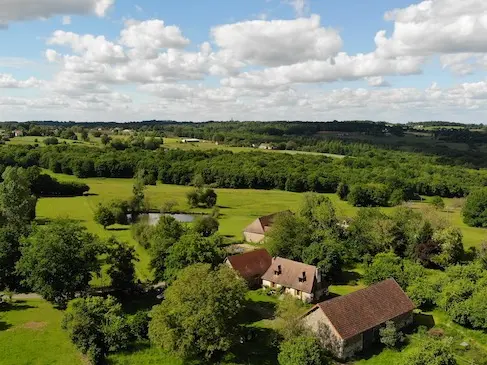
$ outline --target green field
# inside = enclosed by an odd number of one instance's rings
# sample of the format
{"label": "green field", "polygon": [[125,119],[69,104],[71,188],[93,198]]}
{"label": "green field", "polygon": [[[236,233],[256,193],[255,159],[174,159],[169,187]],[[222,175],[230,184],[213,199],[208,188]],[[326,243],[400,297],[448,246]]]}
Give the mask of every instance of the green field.
{"label": "green field", "polygon": [[[0,360],[0,364],[85,364],[83,358],[76,350],[60,327],[62,312],[56,310],[49,304],[42,300],[31,299],[18,303],[10,310],[0,313],[0,354],[4,355]],[[93,221],[93,212],[98,203],[116,199],[128,199],[132,192],[132,179],[105,179],[101,178],[79,179],[73,176],[52,174],[61,180],[81,181],[90,185],[90,195],[70,198],[41,198],[37,206],[37,217],[39,221],[60,218],[69,218],[77,220],[86,226],[89,231],[105,238],[112,235],[135,246],[141,261],[137,265],[137,275],[144,281],[152,278],[149,268],[149,258],[147,252],[133,240],[128,226],[114,226],[109,230],[105,230]],[[243,228],[259,216],[287,209],[297,211],[302,200],[303,194],[280,191],[217,189],[218,203],[222,216],[220,220],[220,232],[233,242],[241,241]],[[157,349],[149,347],[147,343],[142,343],[130,352],[111,355],[108,363],[119,365],[143,364],[184,365],[181,361]],[[166,201],[177,201],[177,211],[202,213],[204,209],[191,209],[186,202],[186,194],[192,187],[159,184],[147,187],[146,194],[152,208],[157,210]],[[475,344],[466,356],[469,361],[478,357],[478,351],[487,349],[487,336],[477,331],[470,331],[451,323],[442,312],[433,312],[435,323],[448,330],[448,334],[454,336],[456,342],[465,339]],[[468,227],[463,224],[459,208],[440,213],[454,225],[463,229],[465,247],[477,246],[487,238],[487,230]],[[386,350],[360,361],[361,365],[378,365],[395,363],[402,355],[390,350]],[[247,324],[262,331],[272,331],[277,324],[269,316],[265,316],[257,309],[257,315]],[[331,286],[330,291],[335,294],[343,295],[364,287],[360,280],[356,279]],[[334,194],[327,194],[335,205],[340,217],[353,216],[358,210],[341,200]],[[253,358],[246,359],[248,348],[240,348],[226,364],[260,364]],[[275,299],[253,292],[248,297],[258,307],[268,308],[275,303]],[[415,203],[411,206],[417,210],[428,205],[427,203]],[[413,338],[412,342],[404,351],[408,351],[419,343]],[[362,271],[356,267],[352,276],[358,279]],[[265,348],[260,348],[257,355],[264,359]],[[454,205],[454,201],[445,199],[446,205]],[[388,212],[394,208],[382,208]],[[101,285],[107,284],[101,278]]]}

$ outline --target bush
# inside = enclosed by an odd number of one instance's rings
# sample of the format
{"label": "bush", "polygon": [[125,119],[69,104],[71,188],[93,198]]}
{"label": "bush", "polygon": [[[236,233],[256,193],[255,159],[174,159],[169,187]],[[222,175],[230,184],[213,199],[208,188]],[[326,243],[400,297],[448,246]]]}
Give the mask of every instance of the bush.
{"label": "bush", "polygon": [[434,196],[431,201],[431,205],[432,205],[438,210],[442,210],[445,208],[445,204],[443,200],[440,196]]}
{"label": "bush", "polygon": [[193,224],[193,230],[198,233],[205,237],[208,237],[212,235],[217,232],[219,228],[219,224],[218,220],[210,216],[203,216],[205,217],[201,217],[197,218]]}
{"label": "bush", "polygon": [[399,346],[403,342],[404,338],[402,332],[398,331],[394,322],[392,321],[387,321],[385,327],[380,328],[379,332],[380,336],[380,342],[389,348],[395,348]]}
{"label": "bush", "polygon": [[381,184],[357,184],[352,187],[348,196],[348,200],[353,206],[357,206],[364,207],[388,206],[388,203],[390,194],[388,189],[385,185]]}
{"label": "bush", "polygon": [[465,205],[463,209],[463,213],[464,221],[467,225],[475,227],[487,227],[487,188],[483,188],[474,191],[467,197]]}
{"label": "bush", "polygon": [[48,137],[43,140],[43,143],[46,145],[55,145],[59,144],[59,142],[57,138],[55,137]]}
{"label": "bush", "polygon": [[62,321],[62,328],[66,330],[72,342],[79,348],[82,353],[87,355],[93,364],[103,364],[107,353],[118,351],[127,348],[129,344],[131,335],[130,328],[124,315],[121,306],[114,298],[109,296],[106,300],[100,297],[89,297],[85,299],[81,298],[73,300],[69,303]]}
{"label": "bush", "polygon": [[111,209],[107,206],[103,205],[100,203],[95,211],[94,216],[94,221],[101,225],[106,229],[109,225],[110,226],[116,223],[115,217]]}
{"label": "bush", "polygon": [[280,365],[322,365],[331,364],[330,359],[327,358],[323,347],[319,342],[317,338],[309,336],[299,336],[286,341],[282,343],[278,359]]}

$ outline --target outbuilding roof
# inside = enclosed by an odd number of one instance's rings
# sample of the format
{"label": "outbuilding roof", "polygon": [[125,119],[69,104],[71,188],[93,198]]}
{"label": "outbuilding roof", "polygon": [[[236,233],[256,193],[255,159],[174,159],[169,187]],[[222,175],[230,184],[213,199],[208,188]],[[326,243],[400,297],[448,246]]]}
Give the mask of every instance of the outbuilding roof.
{"label": "outbuilding roof", "polygon": [[257,277],[261,277],[267,270],[271,264],[272,258],[266,249],[260,249],[256,250],[237,255],[231,256],[227,258],[233,269],[240,273],[240,274],[244,279],[249,280],[253,279]]}
{"label": "outbuilding roof", "polygon": [[273,224],[276,217],[281,214],[292,214],[289,210],[288,211],[284,211],[257,218],[257,219],[244,229],[244,232],[246,232],[258,234],[265,234]]}
{"label": "outbuilding roof", "polygon": [[350,294],[322,302],[316,305],[310,312],[319,309],[325,314],[339,334],[344,340],[349,339],[357,335],[411,311],[415,308],[414,304],[397,283],[394,279],[389,279]]}

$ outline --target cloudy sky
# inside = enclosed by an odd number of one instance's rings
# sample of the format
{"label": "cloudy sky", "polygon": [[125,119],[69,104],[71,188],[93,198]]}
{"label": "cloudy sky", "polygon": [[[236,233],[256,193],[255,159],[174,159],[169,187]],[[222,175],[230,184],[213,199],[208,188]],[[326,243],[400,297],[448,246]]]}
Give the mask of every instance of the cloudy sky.
{"label": "cloudy sky", "polygon": [[244,0],[183,0],[177,1],[131,0],[0,0],[0,120],[113,120],[122,121],[147,119],[206,120],[328,120],[368,119],[399,122],[427,120],[447,120],[465,122],[487,122],[487,0],[430,0],[414,2],[410,0]]}

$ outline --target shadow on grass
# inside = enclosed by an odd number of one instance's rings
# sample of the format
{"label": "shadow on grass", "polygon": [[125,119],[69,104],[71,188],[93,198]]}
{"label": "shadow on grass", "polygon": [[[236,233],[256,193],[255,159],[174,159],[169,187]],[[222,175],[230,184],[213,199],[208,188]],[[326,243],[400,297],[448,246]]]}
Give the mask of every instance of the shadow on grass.
{"label": "shadow on grass", "polygon": [[244,324],[249,324],[260,321],[266,319],[273,319],[275,315],[276,305],[275,303],[267,302],[255,302],[248,299],[246,306],[241,315],[241,319],[240,323]]}
{"label": "shadow on grass", "polygon": [[276,331],[266,328],[262,328],[248,327],[244,333],[242,341],[237,345],[228,353],[223,356],[222,363],[250,364],[257,365],[278,365],[277,357],[279,349],[278,348],[278,336]]}
{"label": "shadow on grass", "polygon": [[116,232],[119,231],[126,231],[130,229],[126,227],[122,227],[124,228],[108,228],[105,230],[110,231]]}
{"label": "shadow on grass", "polygon": [[154,291],[150,291],[146,293],[138,293],[133,295],[129,294],[121,294],[115,295],[121,302],[125,312],[129,314],[134,314],[139,311],[151,310],[153,306],[161,303],[161,299],[157,299],[158,292]]}
{"label": "shadow on grass", "polygon": [[26,302],[25,301],[17,301],[13,303],[12,304],[4,303],[0,305],[0,312],[20,311],[29,309],[33,309],[37,307],[35,307],[27,304],[23,304]]}
{"label": "shadow on grass", "polygon": [[414,313],[414,315],[413,326],[411,326],[404,332],[406,333],[410,333],[417,329],[417,328],[421,326],[425,326],[428,330],[434,327],[436,323],[435,324],[434,317],[430,315],[422,313]]}
{"label": "shadow on grass", "polygon": [[338,275],[334,278],[334,284],[339,285],[356,285],[361,278],[362,277],[359,273],[352,271],[348,271],[344,270]]}
{"label": "shadow on grass", "polygon": [[3,331],[7,330],[12,327],[12,325],[8,323],[4,322],[1,322],[0,320],[0,332]]}

